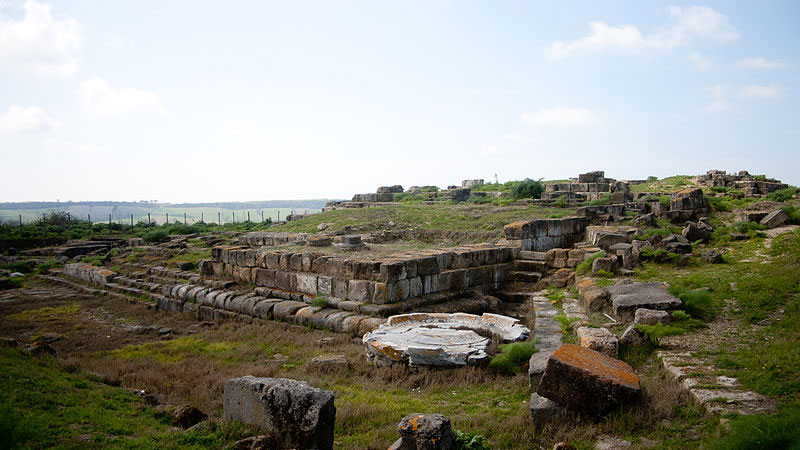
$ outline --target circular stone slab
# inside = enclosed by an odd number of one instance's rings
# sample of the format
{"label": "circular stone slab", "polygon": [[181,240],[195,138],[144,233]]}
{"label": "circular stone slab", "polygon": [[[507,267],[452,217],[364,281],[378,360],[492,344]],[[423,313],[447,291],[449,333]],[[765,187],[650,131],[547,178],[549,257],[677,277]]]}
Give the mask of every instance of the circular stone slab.
{"label": "circular stone slab", "polygon": [[490,343],[489,335],[497,335],[505,342],[521,341],[529,336],[530,330],[515,319],[510,317],[486,313],[481,316],[461,313],[450,314],[438,313],[413,313],[391,317],[375,331],[365,334],[362,340],[366,347],[368,356],[374,363],[387,364],[399,362],[415,365],[442,366],[462,366],[482,363],[490,358],[486,351]]}

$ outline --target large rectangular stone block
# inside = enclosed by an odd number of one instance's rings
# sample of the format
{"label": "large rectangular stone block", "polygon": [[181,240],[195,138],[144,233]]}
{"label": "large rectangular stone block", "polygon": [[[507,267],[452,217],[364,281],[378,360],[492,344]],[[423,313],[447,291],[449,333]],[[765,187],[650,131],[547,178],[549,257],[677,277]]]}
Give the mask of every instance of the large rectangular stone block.
{"label": "large rectangular stone block", "polygon": [[223,419],[233,420],[256,426],[267,433],[274,441],[274,448],[281,449],[295,448],[328,450],[333,449],[335,416],[334,396],[332,392],[312,387],[308,383],[289,379],[245,377],[228,379],[223,392]]}
{"label": "large rectangular stone block", "polygon": [[297,286],[297,291],[307,294],[312,295],[317,295],[317,274],[298,273],[295,275]]}

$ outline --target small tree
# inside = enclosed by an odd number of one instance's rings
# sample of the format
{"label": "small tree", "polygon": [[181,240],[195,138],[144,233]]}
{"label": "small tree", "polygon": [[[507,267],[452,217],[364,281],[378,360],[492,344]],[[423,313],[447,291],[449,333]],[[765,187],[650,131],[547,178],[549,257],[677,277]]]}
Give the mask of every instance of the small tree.
{"label": "small tree", "polygon": [[515,199],[530,198],[534,198],[538,199],[544,191],[544,187],[540,181],[527,178],[511,188],[511,194]]}

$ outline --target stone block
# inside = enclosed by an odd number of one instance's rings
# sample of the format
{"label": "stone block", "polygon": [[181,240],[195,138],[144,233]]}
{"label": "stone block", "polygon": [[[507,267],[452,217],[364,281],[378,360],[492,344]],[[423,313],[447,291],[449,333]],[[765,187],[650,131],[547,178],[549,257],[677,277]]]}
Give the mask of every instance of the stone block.
{"label": "stone block", "polygon": [[670,315],[667,311],[655,310],[643,308],[639,308],[635,310],[634,320],[634,324],[653,325],[660,323],[667,325],[670,321]]}
{"label": "stone block", "polygon": [[761,219],[759,223],[769,228],[775,228],[782,225],[789,220],[788,216],[783,210],[779,209],[769,213],[765,217]]}
{"label": "stone block", "polygon": [[626,321],[632,320],[637,309],[642,308],[666,311],[670,312],[682,308],[683,304],[681,300],[667,292],[666,288],[662,282],[638,283],[626,282],[627,280],[616,284],[607,288],[613,308],[615,314],[619,320]]}
{"label": "stone block", "polygon": [[453,450],[456,448],[455,437],[452,431],[449,419],[440,414],[420,414],[416,413],[404,417],[398,425],[398,430],[400,437],[388,450]]}
{"label": "stone block", "polygon": [[618,358],[618,337],[605,328],[578,327],[577,334],[582,347],[591,349],[613,358]]}
{"label": "stone block", "polygon": [[616,407],[635,402],[640,390],[638,377],[630,366],[623,362],[600,353],[577,345],[567,344],[557,349],[550,357],[545,371],[536,392],[540,395],[556,402],[568,408],[593,414],[603,414]]}
{"label": "stone block", "polygon": [[372,302],[373,287],[373,283],[366,280],[349,280],[348,285],[348,293],[347,298],[354,301],[361,302]]}
{"label": "stone block", "polygon": [[329,296],[333,296],[332,283],[332,278],[324,275],[317,276],[317,288],[318,292],[324,295]]}
{"label": "stone block", "polygon": [[328,450],[333,449],[335,416],[334,394],[329,391],[312,387],[307,382],[276,378],[245,377],[228,379],[223,392],[223,419],[233,420],[256,426],[271,436],[279,449],[288,449],[295,448]]}
{"label": "stone block", "polygon": [[311,295],[316,295],[318,291],[317,275],[315,274],[299,273],[295,275],[297,288],[296,290],[303,293]]}
{"label": "stone block", "polygon": [[332,292],[334,297],[343,299],[348,298],[348,281],[337,278],[332,278]]}
{"label": "stone block", "polygon": [[257,286],[276,287],[276,281],[275,270],[263,269],[256,269],[256,274],[255,283]]}

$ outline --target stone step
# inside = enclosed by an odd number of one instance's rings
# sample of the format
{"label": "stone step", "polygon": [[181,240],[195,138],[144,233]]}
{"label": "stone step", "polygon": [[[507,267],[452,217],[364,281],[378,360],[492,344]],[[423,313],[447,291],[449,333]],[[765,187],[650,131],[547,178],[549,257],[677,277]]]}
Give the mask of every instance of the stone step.
{"label": "stone step", "polygon": [[534,272],[545,273],[547,269],[546,261],[516,259],[512,264],[513,270],[517,271]]}
{"label": "stone step", "polygon": [[530,292],[522,291],[524,292],[514,291],[495,291],[495,296],[505,302],[514,303],[524,303],[534,295]]}
{"label": "stone step", "polygon": [[531,283],[536,283],[542,278],[542,274],[538,272],[516,271],[510,271],[507,275],[506,279],[510,281],[524,282]]}
{"label": "stone step", "polygon": [[543,261],[545,261],[545,252],[537,252],[531,251],[524,250],[520,251],[517,259],[519,260]]}

